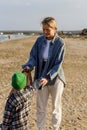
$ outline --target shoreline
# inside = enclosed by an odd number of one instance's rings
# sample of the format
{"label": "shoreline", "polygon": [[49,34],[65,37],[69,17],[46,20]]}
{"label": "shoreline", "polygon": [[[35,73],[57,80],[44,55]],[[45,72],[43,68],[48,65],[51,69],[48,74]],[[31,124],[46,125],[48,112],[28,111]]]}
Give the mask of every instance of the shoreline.
{"label": "shoreline", "polygon": [[8,35],[10,34],[6,35],[2,34],[4,35],[0,35],[0,43],[2,43],[6,41],[17,40],[17,39],[20,40],[24,38],[28,38],[33,36],[34,35],[29,35],[17,34],[12,34]]}

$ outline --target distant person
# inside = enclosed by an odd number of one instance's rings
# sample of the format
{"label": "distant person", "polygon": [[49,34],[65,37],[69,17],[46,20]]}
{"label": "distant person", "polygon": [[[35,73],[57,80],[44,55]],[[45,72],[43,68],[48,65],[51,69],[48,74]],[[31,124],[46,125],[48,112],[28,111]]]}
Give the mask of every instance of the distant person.
{"label": "distant person", "polygon": [[38,88],[37,91],[37,124],[38,130],[44,130],[45,126],[46,118],[46,108],[49,95],[50,94],[52,98],[52,124],[53,130],[58,130],[61,122],[62,116],[62,105],[61,101],[62,95],[64,88],[65,84],[65,80],[64,73],[62,65],[64,57],[65,51],[65,45],[62,39],[58,36],[57,31],[57,25],[56,20],[52,17],[45,17],[47,18],[43,19],[42,24],[43,35],[42,35],[39,37],[37,39],[31,50],[30,55],[30,57],[27,63],[22,66],[24,70],[30,70],[32,71],[35,67],[35,72],[34,79],[36,83],[36,88]]}
{"label": "distant person", "polygon": [[10,37],[12,36],[8,35],[8,39],[12,38]]}
{"label": "distant person", "polygon": [[4,113],[2,125],[2,129],[0,130],[29,130],[29,116],[30,100],[30,92],[28,88],[26,86],[26,78],[25,74],[24,74],[20,72],[15,72],[12,77],[12,85],[13,89],[11,93],[10,93],[6,103]]}

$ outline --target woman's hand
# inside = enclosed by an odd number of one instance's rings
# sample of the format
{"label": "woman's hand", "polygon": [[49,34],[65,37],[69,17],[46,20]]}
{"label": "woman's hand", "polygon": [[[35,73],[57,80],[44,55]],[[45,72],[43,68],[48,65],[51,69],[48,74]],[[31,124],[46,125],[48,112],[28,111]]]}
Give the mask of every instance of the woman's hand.
{"label": "woman's hand", "polygon": [[48,80],[49,79],[43,78],[42,78],[40,82],[41,86],[43,87],[47,84]]}

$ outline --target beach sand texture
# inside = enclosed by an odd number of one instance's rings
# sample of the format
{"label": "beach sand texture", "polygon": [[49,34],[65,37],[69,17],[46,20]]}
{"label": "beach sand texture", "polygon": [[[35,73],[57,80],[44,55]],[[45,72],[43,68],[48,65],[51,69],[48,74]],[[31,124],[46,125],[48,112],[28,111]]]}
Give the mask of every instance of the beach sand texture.
{"label": "beach sand texture", "polygon": [[[62,106],[63,114],[62,121],[61,125],[60,130],[87,130],[87,39],[79,37],[80,38],[69,38],[65,37],[64,39],[66,46],[66,52],[65,59],[63,64],[66,78],[67,84],[64,90],[63,96],[62,99]],[[16,71],[22,71],[21,65],[25,63],[28,59],[29,55],[29,53],[33,44],[37,37],[38,36],[32,36],[32,37],[19,40],[15,40],[6,42],[0,43],[0,123],[2,120],[4,108],[5,103],[7,99],[7,97],[11,89],[11,78],[12,74]],[[29,118],[30,122],[30,130],[37,130],[36,123],[36,95],[35,91],[32,95],[31,104],[31,113]],[[46,126],[45,130],[51,130],[51,111],[52,113],[51,106],[51,97],[50,97],[48,102],[47,111],[47,115]],[[33,71],[32,74],[33,76]]]}

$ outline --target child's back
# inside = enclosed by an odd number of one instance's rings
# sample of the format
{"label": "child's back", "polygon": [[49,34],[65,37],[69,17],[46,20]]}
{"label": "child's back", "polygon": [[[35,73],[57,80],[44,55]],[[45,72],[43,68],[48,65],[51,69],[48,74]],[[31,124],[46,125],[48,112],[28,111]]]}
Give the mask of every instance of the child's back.
{"label": "child's back", "polygon": [[[29,130],[29,117],[28,119],[29,115],[30,97],[30,90],[27,88],[22,87],[24,88],[19,90],[19,91],[15,89],[9,96],[5,106],[5,109],[3,119],[2,130]],[[26,78],[24,77],[26,77],[23,73],[22,76],[24,76],[22,80],[23,80],[23,84],[22,86],[26,84],[25,80]],[[18,85],[18,86],[16,85],[17,88],[19,88],[17,87],[21,85]],[[13,86],[14,88],[14,84],[15,84],[14,82]],[[20,73],[19,74],[21,77]]]}

